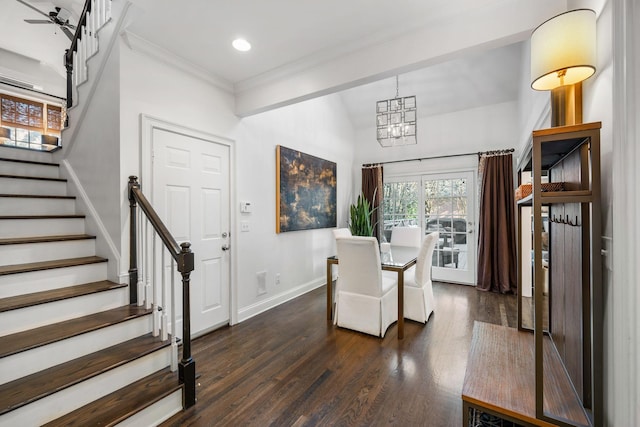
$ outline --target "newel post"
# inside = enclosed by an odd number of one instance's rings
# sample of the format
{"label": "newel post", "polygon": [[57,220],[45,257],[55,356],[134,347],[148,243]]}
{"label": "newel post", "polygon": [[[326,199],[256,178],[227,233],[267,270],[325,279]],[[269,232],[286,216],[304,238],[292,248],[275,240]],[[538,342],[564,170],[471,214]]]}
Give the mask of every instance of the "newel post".
{"label": "newel post", "polygon": [[188,241],[181,243],[181,251],[178,257],[178,263],[177,267],[182,276],[183,324],[183,351],[182,358],[179,364],[179,379],[184,385],[184,400],[183,404],[185,408],[193,406],[196,401],[196,381],[195,362],[191,356],[190,309],[190,274],[194,267],[194,255],[190,249],[191,244]]}
{"label": "newel post", "polygon": [[[71,50],[67,49],[64,56],[64,63],[66,70],[66,83],[67,87],[66,94],[67,97],[66,102],[66,108],[68,109],[73,106],[73,54]],[[64,126],[67,127],[69,126],[69,118],[67,113]]]}
{"label": "newel post", "polygon": [[140,187],[137,176],[130,176],[128,186],[128,196],[130,204],[130,249],[129,287],[130,293],[130,304],[137,304],[138,297],[137,292],[138,275],[137,260],[137,205],[133,190],[141,188]]}

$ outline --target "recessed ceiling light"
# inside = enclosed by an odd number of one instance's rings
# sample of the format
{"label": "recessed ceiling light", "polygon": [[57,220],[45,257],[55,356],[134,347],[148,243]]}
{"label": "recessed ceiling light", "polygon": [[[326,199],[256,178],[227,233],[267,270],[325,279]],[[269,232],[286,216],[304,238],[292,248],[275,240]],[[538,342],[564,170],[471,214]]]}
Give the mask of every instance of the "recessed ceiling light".
{"label": "recessed ceiling light", "polygon": [[246,40],[241,38],[237,38],[239,39],[235,39],[232,43],[232,46],[237,50],[243,52],[249,51],[251,48],[251,44]]}

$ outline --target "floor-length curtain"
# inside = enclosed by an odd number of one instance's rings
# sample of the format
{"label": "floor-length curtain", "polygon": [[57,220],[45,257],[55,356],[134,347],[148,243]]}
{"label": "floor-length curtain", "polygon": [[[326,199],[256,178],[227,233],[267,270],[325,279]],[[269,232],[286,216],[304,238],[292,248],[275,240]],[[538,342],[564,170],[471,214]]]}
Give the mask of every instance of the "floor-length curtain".
{"label": "floor-length curtain", "polygon": [[478,275],[477,286],[478,290],[506,293],[517,291],[517,261],[515,222],[515,211],[512,154],[502,154],[500,155],[482,156],[480,160],[481,188],[479,226]]}
{"label": "floor-length curtain", "polygon": [[382,165],[367,165],[362,167],[362,192],[365,198],[369,201],[372,210],[371,221],[374,231],[374,236],[380,240],[379,237],[383,235],[382,226],[383,226],[382,215],[383,183],[383,169]]}

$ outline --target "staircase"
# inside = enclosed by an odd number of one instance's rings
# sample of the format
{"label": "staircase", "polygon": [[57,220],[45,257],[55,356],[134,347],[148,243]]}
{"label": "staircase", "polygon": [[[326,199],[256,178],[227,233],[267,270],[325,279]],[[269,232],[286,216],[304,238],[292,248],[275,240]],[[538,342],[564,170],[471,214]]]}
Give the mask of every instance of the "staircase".
{"label": "staircase", "polygon": [[152,309],[129,304],[129,286],[107,280],[107,260],[95,254],[95,237],[85,234],[84,216],[76,212],[74,198],[67,196],[67,181],[60,178],[59,166],[50,162],[50,154],[3,148],[0,153],[0,426],[23,426],[48,425],[54,426],[125,425],[155,425],[182,409],[182,389],[177,373],[171,371],[171,342],[152,335]]}

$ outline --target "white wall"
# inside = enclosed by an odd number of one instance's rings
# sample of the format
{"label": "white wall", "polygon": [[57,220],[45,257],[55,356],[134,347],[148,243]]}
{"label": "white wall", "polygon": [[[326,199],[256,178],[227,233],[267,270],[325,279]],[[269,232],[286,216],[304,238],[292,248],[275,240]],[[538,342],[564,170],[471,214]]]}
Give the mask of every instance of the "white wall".
{"label": "white wall", "polygon": [[[177,69],[148,55],[132,50],[124,41],[120,41],[120,92],[121,96],[120,109],[120,162],[121,166],[118,186],[119,192],[121,248],[123,262],[121,268],[124,274],[128,269],[129,243],[129,204],[127,196],[128,176],[133,175],[141,177],[140,141],[140,115],[145,114],[172,123],[196,130],[233,139],[234,129],[238,121],[233,112],[233,100],[231,95],[192,75]],[[145,182],[141,181],[144,192]]]}
{"label": "white wall", "polygon": [[[338,202],[342,213],[347,202],[351,181],[350,173],[353,155],[353,132],[340,103],[332,98],[318,99],[247,118],[239,122],[233,111],[233,99],[231,95],[196,77],[149,56],[130,49],[126,44],[121,43],[121,103],[120,107],[121,141],[120,205],[121,209],[122,259],[128,261],[128,203],[126,192],[129,175],[140,175],[140,113],[189,128],[235,140],[236,162],[233,176],[236,182],[231,210],[232,222],[236,226],[232,233],[232,254],[235,258],[232,282],[237,288],[238,321],[245,319],[324,283],[325,259],[333,253],[333,239],[330,229],[284,233],[277,235],[275,229],[275,146],[279,144],[338,163]],[[267,271],[267,294],[258,297],[256,274],[260,271]],[[238,201],[252,201],[253,213],[240,215]],[[250,221],[250,231],[241,233],[239,229],[239,221]],[[281,285],[275,285],[275,273],[281,274]],[[338,214],[339,224],[347,223],[344,215]],[[123,263],[122,270],[129,267]]]}
{"label": "white wall", "polygon": [[[39,86],[38,91],[59,97],[66,97],[66,78],[49,65],[28,57],[0,48],[0,75],[13,79]],[[60,50],[58,61],[62,64],[63,58],[64,50]]]}
{"label": "white wall", "polygon": [[[337,179],[338,227],[346,226],[346,211],[351,198],[351,168],[354,154],[353,147],[354,133],[339,98],[331,96],[308,101],[245,118],[240,123],[237,135],[238,180],[237,193],[239,201],[251,201],[253,208],[252,214],[238,214],[239,207],[233,207],[232,212],[239,216],[237,221],[249,221],[251,231],[239,233],[236,238],[238,262],[237,276],[238,290],[238,307],[241,320],[325,283],[326,257],[334,254],[335,246],[331,229],[298,231],[275,234],[276,219],[275,212],[276,178],[275,153],[277,144],[337,163]],[[257,281],[256,272],[267,271],[267,294],[257,296]],[[280,285],[275,284],[275,274],[280,274]]]}
{"label": "white wall", "polygon": [[[516,102],[508,102],[434,116],[418,118],[418,144],[401,147],[381,147],[377,141],[374,127],[358,130],[353,172],[354,176],[354,194],[359,194],[361,186],[361,178],[360,169],[363,163],[370,163],[448,155],[517,147],[519,134],[518,125],[518,106]],[[477,156],[466,156],[457,158],[432,160],[428,162],[414,162],[385,165],[385,175],[404,173],[477,167]],[[375,118],[372,114],[372,124]]]}
{"label": "white wall", "polygon": [[[70,111],[70,121],[74,121],[75,132],[74,141],[71,146],[65,144],[64,140],[69,131],[64,131],[62,136],[64,149],[55,154],[64,159],[62,171],[65,177],[71,178],[69,187],[72,195],[76,196],[78,211],[87,214],[87,233],[101,236],[103,231],[108,235],[114,246],[109,245],[108,239],[101,238],[97,240],[97,254],[109,258],[109,279],[118,280],[120,266],[117,252],[120,245],[120,215],[116,207],[120,205],[119,176],[120,172],[119,115],[119,55],[117,45],[111,52],[105,66],[104,72],[96,85],[93,100],[88,106],[83,119],[80,122],[78,116],[81,105]],[[74,181],[76,176],[82,188],[76,187]],[[83,192],[88,199],[87,205],[81,196]],[[96,218],[90,215],[92,208],[95,212]]]}

